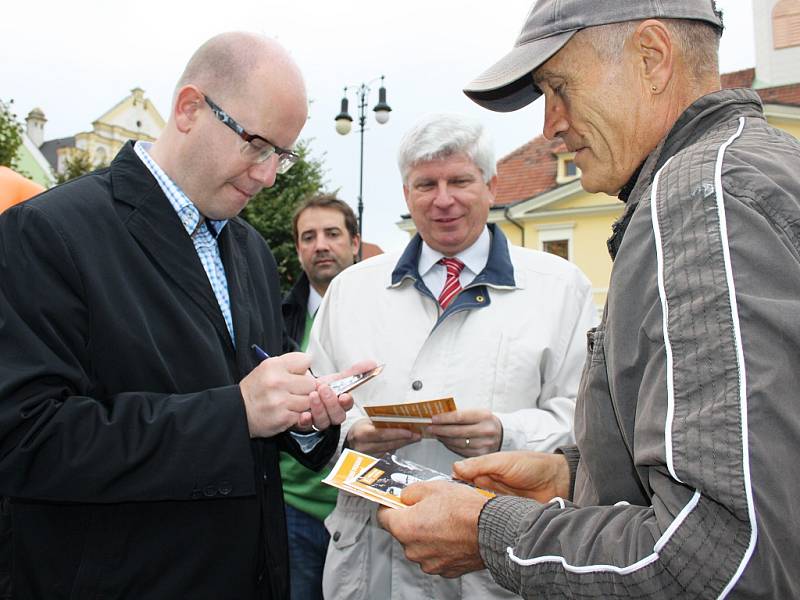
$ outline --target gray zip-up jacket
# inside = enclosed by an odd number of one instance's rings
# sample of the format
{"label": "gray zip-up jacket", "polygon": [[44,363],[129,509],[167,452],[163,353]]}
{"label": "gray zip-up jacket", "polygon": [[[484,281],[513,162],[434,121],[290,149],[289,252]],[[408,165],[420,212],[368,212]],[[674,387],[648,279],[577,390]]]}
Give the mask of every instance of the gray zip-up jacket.
{"label": "gray zip-up jacket", "polygon": [[697,597],[800,598],[800,481],[796,468],[800,454],[800,143],[766,123],[757,94],[742,89],[717,92],[701,98],[689,107],[645,163],[628,200],[628,206],[608,246],[617,251],[602,325],[589,335],[589,350],[576,407],[577,471],[574,475],[574,504],[558,498],[545,505],[514,497],[499,497],[486,504],[479,521],[481,556],[498,583],[528,598],[693,598]]}

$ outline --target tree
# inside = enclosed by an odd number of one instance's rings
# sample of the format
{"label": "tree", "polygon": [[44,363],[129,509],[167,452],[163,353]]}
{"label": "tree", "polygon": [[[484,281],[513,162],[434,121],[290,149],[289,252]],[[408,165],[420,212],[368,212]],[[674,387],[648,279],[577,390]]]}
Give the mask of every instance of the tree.
{"label": "tree", "polygon": [[324,188],[323,175],[323,164],[321,160],[310,156],[307,142],[301,142],[296,150],[301,159],[286,173],[278,175],[274,186],[264,189],[252,198],[240,215],[254,227],[268,243],[276,259],[282,288],[284,292],[292,287],[301,273],[301,269],[296,253],[292,228],[292,216],[295,209],[300,202],[311,196],[323,193]]}
{"label": "tree", "polygon": [[65,169],[63,173],[58,173],[56,177],[59,184],[76,178],[82,175],[107,166],[104,164],[95,164],[87,151],[77,148],[65,162]]}
{"label": "tree", "polygon": [[16,161],[16,155],[19,147],[22,143],[22,125],[16,120],[16,115],[11,112],[12,99],[7,103],[0,99],[0,166],[13,167]]}

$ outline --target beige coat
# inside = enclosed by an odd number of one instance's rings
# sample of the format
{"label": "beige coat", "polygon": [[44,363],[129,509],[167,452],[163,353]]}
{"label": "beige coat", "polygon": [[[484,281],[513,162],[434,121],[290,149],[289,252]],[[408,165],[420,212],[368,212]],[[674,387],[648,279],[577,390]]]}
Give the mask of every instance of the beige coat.
{"label": "beige coat", "polygon": [[[573,441],[572,422],[581,366],[585,356],[585,333],[597,321],[589,282],[574,265],[552,255],[511,246],[499,230],[490,226],[493,236],[487,269],[440,316],[438,306],[417,275],[418,237],[411,241],[403,255],[382,255],[356,265],[341,273],[331,284],[315,320],[309,347],[315,372],[332,372],[365,357],[386,364],[383,374],[354,392],[357,403],[369,404],[410,402],[453,396],[459,409],[489,408],[500,418],[504,429],[502,450],[525,449],[548,451]],[[495,584],[486,570],[450,580],[424,574],[417,565],[405,560],[401,546],[375,524],[375,504],[340,492],[337,507],[325,522],[332,536],[327,557],[323,588],[327,600],[454,598],[515,598]],[[425,440],[397,450],[397,455],[450,474],[452,463],[461,458],[436,440]],[[350,426],[364,415],[355,407],[342,427],[342,442]]]}

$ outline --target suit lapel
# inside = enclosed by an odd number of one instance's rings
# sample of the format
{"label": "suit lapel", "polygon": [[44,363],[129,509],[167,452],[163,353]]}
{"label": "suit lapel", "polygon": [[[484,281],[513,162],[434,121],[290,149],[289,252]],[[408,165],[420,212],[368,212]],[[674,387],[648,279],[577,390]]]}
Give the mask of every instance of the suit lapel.
{"label": "suit lapel", "polygon": [[218,238],[222,258],[227,277],[232,319],[236,344],[236,361],[241,377],[252,369],[252,358],[249,354],[251,341],[251,317],[248,299],[252,297],[249,271],[244,250],[247,246],[246,231],[237,221],[230,220]]}
{"label": "suit lapel", "polygon": [[223,339],[230,345],[230,337],[223,317],[207,276],[194,247],[179,218],[153,176],[136,155],[131,144],[127,144],[111,164],[113,193],[116,199],[134,208],[125,219],[128,229],[157,267],[183,291],[188,299],[200,308]]}

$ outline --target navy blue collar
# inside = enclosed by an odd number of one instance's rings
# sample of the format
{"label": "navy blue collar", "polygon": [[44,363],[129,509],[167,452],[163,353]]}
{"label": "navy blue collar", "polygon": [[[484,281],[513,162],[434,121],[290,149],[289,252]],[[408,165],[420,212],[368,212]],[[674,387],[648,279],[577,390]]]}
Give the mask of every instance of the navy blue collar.
{"label": "navy blue collar", "polygon": [[[507,240],[501,229],[494,224],[487,225],[491,234],[491,243],[488,260],[486,265],[469,286],[486,285],[494,287],[516,287],[514,272],[509,253]],[[418,265],[422,242],[418,232],[410,241],[400,258],[391,275],[391,283],[392,287],[401,283],[403,279],[410,278],[415,281],[421,281],[421,277],[418,271]]]}

